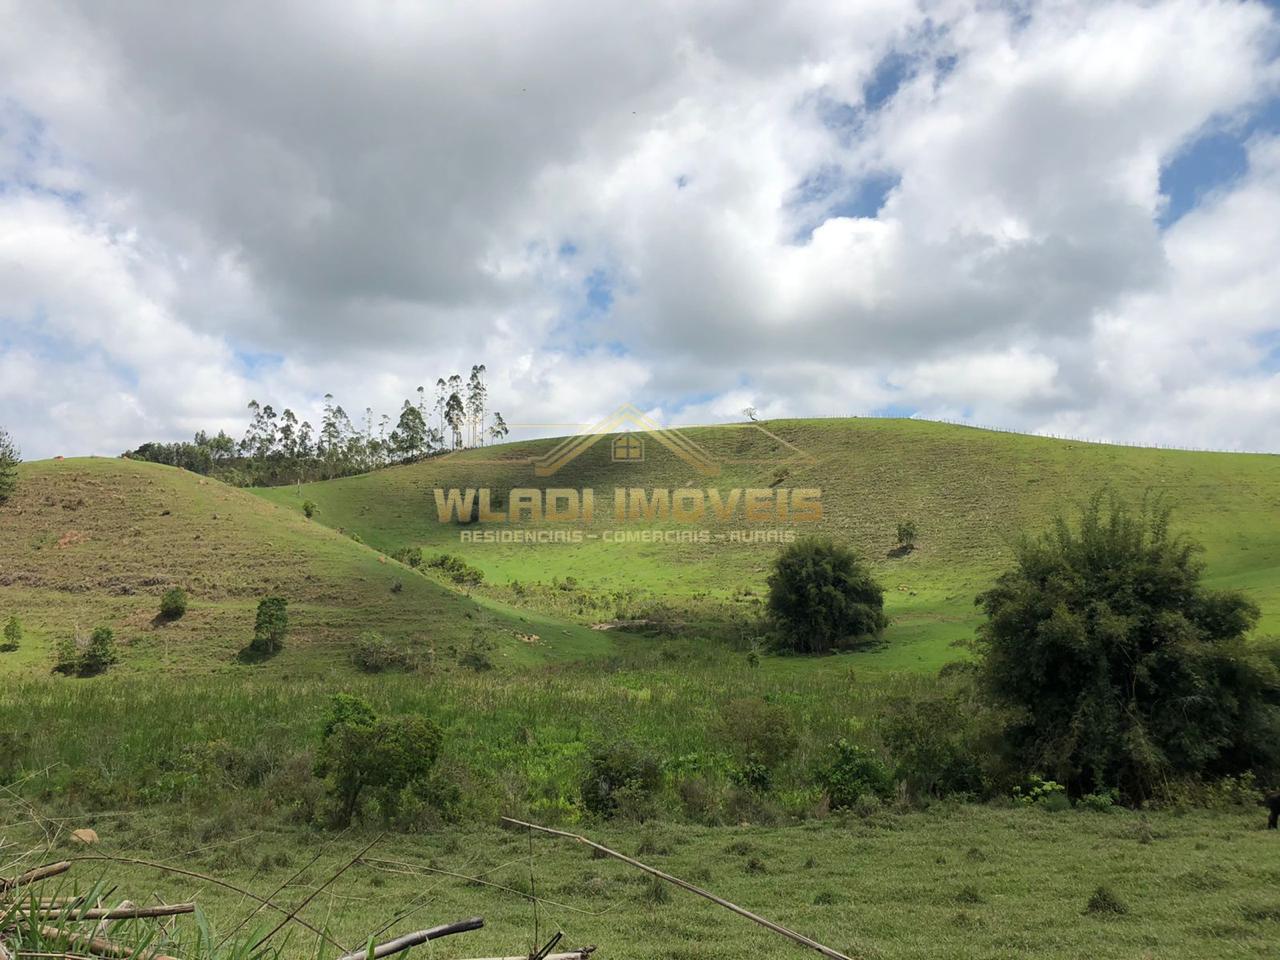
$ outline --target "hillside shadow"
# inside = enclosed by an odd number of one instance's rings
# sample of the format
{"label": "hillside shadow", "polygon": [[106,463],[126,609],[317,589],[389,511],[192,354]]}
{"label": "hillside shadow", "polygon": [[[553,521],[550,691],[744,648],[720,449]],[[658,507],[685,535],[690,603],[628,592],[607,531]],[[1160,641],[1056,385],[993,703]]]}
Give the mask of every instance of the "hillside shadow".
{"label": "hillside shadow", "polygon": [[280,650],[262,650],[256,649],[250,644],[239,650],[235,656],[235,661],[240,664],[251,665],[260,664],[272,660],[279,654]]}

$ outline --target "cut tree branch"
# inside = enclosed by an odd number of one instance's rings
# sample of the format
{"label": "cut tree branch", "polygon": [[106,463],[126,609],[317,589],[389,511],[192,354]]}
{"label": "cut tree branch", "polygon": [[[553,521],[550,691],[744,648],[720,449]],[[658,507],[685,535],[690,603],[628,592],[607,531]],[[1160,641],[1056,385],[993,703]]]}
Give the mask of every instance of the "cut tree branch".
{"label": "cut tree branch", "polygon": [[480,916],[408,934],[375,946],[371,954],[366,950],[354,951],[343,956],[338,960],[364,960],[371,956],[375,960],[401,952],[419,944],[449,936],[475,930],[484,926],[484,920]]}
{"label": "cut tree branch", "polygon": [[649,874],[695,894],[750,920],[794,942],[814,950],[832,960],[853,960],[851,958],[806,936],[767,919],[692,884],[590,840],[583,836],[502,816],[502,822],[579,842],[607,856],[628,864]]}

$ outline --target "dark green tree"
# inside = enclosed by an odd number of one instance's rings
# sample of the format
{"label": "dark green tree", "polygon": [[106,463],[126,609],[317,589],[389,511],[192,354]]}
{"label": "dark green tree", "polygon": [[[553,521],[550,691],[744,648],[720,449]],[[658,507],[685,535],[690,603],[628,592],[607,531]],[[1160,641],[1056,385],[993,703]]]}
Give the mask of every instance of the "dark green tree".
{"label": "dark green tree", "polygon": [[99,626],[93,630],[86,647],[80,657],[79,673],[88,676],[100,673],[118,660],[113,630],[104,626]]}
{"label": "dark green tree", "polygon": [[778,556],[768,581],[769,589],[768,608],[785,648],[802,653],[824,653],[840,649],[849,649],[879,638],[889,622],[883,611],[883,591],[868,569],[851,550],[824,538],[804,538],[785,548]]}
{"label": "dark green tree", "polygon": [[250,648],[255,652],[261,654],[272,654],[281,650],[288,630],[287,600],[279,597],[267,597],[259,603],[256,615],[254,637]]}
{"label": "dark green tree", "polygon": [[0,505],[4,504],[12,495],[17,485],[17,467],[21,460],[20,453],[9,434],[0,428]]}
{"label": "dark green tree", "polygon": [[420,411],[409,400],[405,399],[398,423],[390,438],[393,450],[402,461],[411,461],[419,458],[426,452],[428,431],[427,425]]}
{"label": "dark green tree", "polygon": [[499,411],[494,411],[492,424],[489,429],[488,434],[495,442],[499,442],[509,434],[510,430],[505,420]]}
{"label": "dark green tree", "polygon": [[23,638],[23,629],[20,620],[16,615],[12,615],[6,623],[3,632],[3,644],[0,648],[7,651],[17,650]]}
{"label": "dark green tree", "polygon": [[162,596],[159,609],[161,617],[166,620],[178,620],[186,613],[188,601],[187,593],[181,587],[175,587],[166,591]]}
{"label": "dark green tree", "polygon": [[424,781],[435,762],[443,739],[440,727],[428,718],[418,715],[378,718],[366,701],[349,695],[338,695],[333,701],[322,732],[322,740],[317,756],[316,773],[327,780],[336,805],[334,819],[337,826],[347,827],[360,812],[362,801],[367,793],[374,793],[385,819],[390,819],[395,813],[398,798],[402,790]]}
{"label": "dark green tree", "polygon": [[983,686],[997,706],[1013,710],[1002,741],[1016,773],[1039,773],[1065,784],[1073,796],[1116,787],[1130,802],[1144,801],[1169,776],[1214,777],[1254,770],[1270,775],[1280,758],[1280,657],[1274,649],[1246,644],[1245,636],[1260,616],[1256,605],[1240,593],[1205,588],[1196,544],[1171,532],[1169,510],[1147,500],[1136,510],[1116,498],[1098,494],[1073,525],[1061,517],[1046,534],[1019,544],[1015,566],[976,600],[987,616],[979,631]]}
{"label": "dark green tree", "polygon": [[905,551],[909,551],[914,548],[917,532],[917,527],[913,520],[908,519],[898,523],[896,533],[897,543],[900,548],[904,548]]}

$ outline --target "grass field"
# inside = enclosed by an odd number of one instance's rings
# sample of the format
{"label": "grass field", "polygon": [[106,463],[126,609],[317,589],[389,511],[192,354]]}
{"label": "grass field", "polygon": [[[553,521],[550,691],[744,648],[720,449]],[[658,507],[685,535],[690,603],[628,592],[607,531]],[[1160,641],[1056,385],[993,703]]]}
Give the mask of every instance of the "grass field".
{"label": "grass field", "polygon": [[[1280,873],[1273,836],[1250,813],[1048,813],[1035,809],[942,805],[922,813],[836,819],[789,828],[613,825],[589,832],[592,838],[700,885],[858,958],[1140,958],[1272,957],[1280,932]],[[565,931],[563,947],[599,944],[602,959],[803,957],[814,955],[682,890],[656,887],[644,874],[567,841],[492,828],[385,837],[366,857],[383,862],[353,866],[304,910],[302,916],[351,948],[402,910],[413,911],[390,930],[395,933],[483,914],[485,929],[422,949],[425,957],[507,955],[531,948],[534,928],[534,905],[519,894],[531,891],[540,898],[537,921],[542,940],[558,929]],[[91,853],[166,861],[268,894],[319,854],[319,860],[277,896],[280,903],[295,905],[356,855],[375,835],[320,836],[294,827],[247,833],[225,820],[188,814],[174,818],[102,817],[94,821],[103,841]],[[216,933],[228,931],[253,908],[240,895],[208,883],[143,867],[86,862],[74,866],[81,883],[104,874],[121,891],[160,891],[168,902],[195,899],[208,914]],[[287,954],[311,957],[337,953],[297,927],[284,940]],[[1126,913],[1088,912],[1089,899],[1100,885],[1114,891]],[[263,934],[279,917],[263,912],[247,929]],[[85,848],[63,842],[48,857],[84,855]],[[478,878],[491,886],[446,875],[441,870]]]}
{"label": "grass field", "polygon": [[[841,736],[883,752],[882,721],[900,704],[934,696],[949,682],[936,676],[978,624],[972,599],[1009,563],[1014,541],[1105,484],[1129,497],[1158,492],[1175,508],[1175,523],[1204,545],[1210,583],[1244,589],[1264,608],[1259,634],[1280,631],[1280,462],[1276,457],[1185,453],[1069,443],[908,421],[787,421],[689,431],[723,469],[709,482],[653,444],[643,464],[614,464],[602,442],[555,475],[556,486],[595,488],[606,503],[615,487],[821,487],[825,515],[816,529],[859,548],[884,582],[893,623],[880,649],[827,657],[748,656],[775,545],[584,543],[517,546],[460,542],[460,527],[437,522],[432,488],[544,486],[527,463],[551,442],[505,445],[325,483],[247,492],[165,466],[86,458],[22,465],[18,495],[0,511],[0,622],[16,612],[27,628],[19,650],[0,654],[0,768],[9,855],[37,844],[45,831],[92,825],[104,839],[92,854],[142,858],[191,867],[267,893],[320,851],[322,858],[280,896],[294,904],[376,835],[368,822],[343,835],[317,826],[324,787],[312,769],[320,728],[334,692],[356,693],[382,714],[427,714],[442,726],[445,741],[435,772],[456,794],[398,817],[374,854],[402,865],[354,866],[304,913],[350,947],[399,909],[415,908],[392,933],[483,913],[487,929],[427,953],[443,958],[520,952],[532,940],[532,905],[516,893],[431,872],[446,870],[529,891],[530,838],[493,827],[499,813],[570,826],[859,957],[1268,957],[1280,935],[1280,858],[1258,808],[1092,812],[944,802],[829,816],[814,774]],[[803,957],[804,952],[681,892],[659,893],[645,877],[558,840],[532,841],[540,930],[563,926],[567,944],[601,943],[603,957]],[[645,823],[593,820],[579,802],[587,756],[596,744],[636,741],[662,760],[663,784]],[[746,696],[783,709],[799,736],[765,797],[739,787],[726,716]],[[224,931],[247,911],[236,893],[138,866],[111,865],[109,882],[176,900],[194,895]],[[121,640],[121,662],[92,680],[50,675],[56,640],[102,623]],[[258,600],[273,593],[290,600],[291,628],[283,653],[263,663],[242,662]],[[483,586],[468,590],[387,556],[408,545],[460,555],[487,574]],[[414,671],[363,675],[349,661],[354,638],[375,629],[416,660]],[[665,609],[672,628],[654,636],[591,629],[591,624]],[[159,596],[172,585],[191,593],[189,613],[172,624],[156,619]],[[920,530],[917,550],[892,558],[896,522],[911,518]],[[1097,886],[1111,887],[1127,912],[1086,912]],[[332,955],[296,934],[285,949],[289,958]],[[82,879],[108,867],[100,860],[76,866]],[[301,514],[305,499],[320,505],[314,521]],[[601,512],[587,532],[613,526]],[[741,525],[707,521],[713,534]]]}

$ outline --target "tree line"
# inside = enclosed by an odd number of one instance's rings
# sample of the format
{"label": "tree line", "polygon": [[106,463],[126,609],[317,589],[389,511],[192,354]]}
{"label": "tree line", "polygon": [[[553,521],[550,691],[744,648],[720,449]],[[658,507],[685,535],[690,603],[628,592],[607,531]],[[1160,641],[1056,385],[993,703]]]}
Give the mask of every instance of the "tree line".
{"label": "tree line", "polygon": [[190,442],[149,442],[123,454],[127,458],[167,464],[243,486],[268,486],[328,479],[362,473],[385,466],[414,462],[432,455],[501,440],[510,432],[501,412],[487,410],[486,366],[474,364],[466,381],[458,374],[436,380],[434,396],[429,400],[425,386],[418,386],[415,398],[405,398],[395,422],[385,413],[375,420],[373,409],[367,407],[357,423],[330,394],[326,394],[319,430],[287,408],[280,410],[252,399],[247,406],[251,421],[239,442],[222,431],[212,436],[200,430]]}

